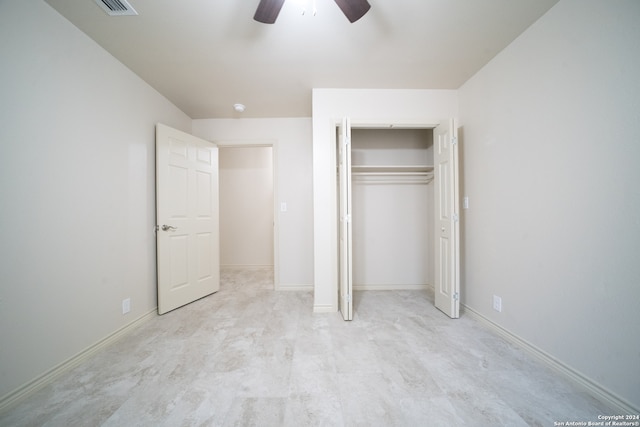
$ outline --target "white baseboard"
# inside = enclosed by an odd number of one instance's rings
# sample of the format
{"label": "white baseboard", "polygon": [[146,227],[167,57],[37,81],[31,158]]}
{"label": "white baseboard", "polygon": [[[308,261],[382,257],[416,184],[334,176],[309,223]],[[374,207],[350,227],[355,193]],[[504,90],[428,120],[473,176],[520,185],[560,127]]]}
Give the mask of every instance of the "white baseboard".
{"label": "white baseboard", "polygon": [[273,269],[275,265],[241,265],[232,264],[228,265],[221,265],[220,268],[222,270],[254,270]]}
{"label": "white baseboard", "polygon": [[317,304],[319,305],[314,305],[313,310],[314,313],[333,313],[337,312],[337,310],[334,306],[325,304]]}
{"label": "white baseboard", "polygon": [[353,291],[384,291],[407,290],[428,290],[432,288],[430,285],[424,284],[418,284],[414,285],[408,284],[395,285],[383,284],[353,284]]}
{"label": "white baseboard", "polygon": [[521,348],[557,372],[580,386],[597,399],[610,405],[619,410],[621,414],[636,414],[640,413],[640,409],[583,374],[572,368],[533,344],[507,330],[473,309],[461,303],[461,305],[465,313],[478,320],[503,337],[517,346]]}
{"label": "white baseboard", "polygon": [[276,288],[277,291],[313,291],[314,289],[313,285],[311,284],[279,284]]}
{"label": "white baseboard", "polygon": [[157,307],[136,319],[99,341],[90,346],[41,375],[16,389],[8,393],[0,398],[0,413],[9,408],[23,399],[47,385],[57,378],[65,372],[77,366],[88,358],[111,344],[146,321],[157,315]]}

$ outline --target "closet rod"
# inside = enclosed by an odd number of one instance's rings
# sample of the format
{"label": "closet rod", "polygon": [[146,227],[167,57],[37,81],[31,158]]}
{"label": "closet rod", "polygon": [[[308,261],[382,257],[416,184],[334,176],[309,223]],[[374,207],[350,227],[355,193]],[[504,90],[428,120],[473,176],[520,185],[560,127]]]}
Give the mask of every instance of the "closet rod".
{"label": "closet rod", "polygon": [[352,172],[352,176],[431,176],[434,174],[431,172]]}

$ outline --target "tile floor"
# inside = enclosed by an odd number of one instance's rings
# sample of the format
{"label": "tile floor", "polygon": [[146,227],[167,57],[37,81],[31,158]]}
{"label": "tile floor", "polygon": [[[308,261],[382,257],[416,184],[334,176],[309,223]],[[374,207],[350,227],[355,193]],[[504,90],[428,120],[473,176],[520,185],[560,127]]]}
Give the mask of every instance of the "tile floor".
{"label": "tile floor", "polygon": [[553,426],[556,421],[588,421],[613,411],[467,316],[452,321],[433,307],[432,295],[424,291],[367,291],[354,294],[355,321],[345,323],[338,314],[312,314],[313,301],[311,292],[273,292],[271,271],[223,271],[220,292],[147,322],[0,416],[0,426],[371,426]]}

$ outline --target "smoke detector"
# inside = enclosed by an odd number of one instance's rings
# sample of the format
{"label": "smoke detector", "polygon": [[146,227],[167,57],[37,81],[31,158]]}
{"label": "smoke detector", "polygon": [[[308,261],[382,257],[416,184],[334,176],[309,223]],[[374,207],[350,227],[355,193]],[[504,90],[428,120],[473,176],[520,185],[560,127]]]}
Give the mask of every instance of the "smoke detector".
{"label": "smoke detector", "polygon": [[108,15],[113,16],[139,15],[127,0],[95,0],[96,2]]}

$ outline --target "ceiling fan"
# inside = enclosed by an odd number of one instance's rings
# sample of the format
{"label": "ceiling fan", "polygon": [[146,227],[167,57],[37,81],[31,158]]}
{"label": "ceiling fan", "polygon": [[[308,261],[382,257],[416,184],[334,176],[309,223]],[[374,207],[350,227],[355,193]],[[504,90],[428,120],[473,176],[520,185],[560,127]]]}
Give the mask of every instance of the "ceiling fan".
{"label": "ceiling fan", "polygon": [[[275,23],[276,20],[285,0],[261,0],[254,16],[254,20],[262,23],[271,24]],[[367,0],[334,0],[351,23],[356,21],[366,14],[370,7],[370,5]]]}

